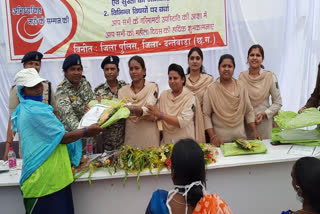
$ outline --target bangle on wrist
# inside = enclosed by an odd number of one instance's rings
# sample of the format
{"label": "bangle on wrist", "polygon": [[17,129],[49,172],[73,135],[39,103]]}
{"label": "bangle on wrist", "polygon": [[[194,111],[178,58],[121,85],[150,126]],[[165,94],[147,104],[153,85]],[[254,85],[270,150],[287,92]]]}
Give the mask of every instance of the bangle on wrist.
{"label": "bangle on wrist", "polygon": [[160,116],[159,119],[162,120],[163,120],[164,114],[164,112],[160,112]]}
{"label": "bangle on wrist", "polygon": [[84,133],[83,137],[87,137],[88,135],[88,128],[86,126],[84,129]]}
{"label": "bangle on wrist", "polygon": [[215,133],[211,138],[210,136],[210,140],[214,140],[217,136]]}

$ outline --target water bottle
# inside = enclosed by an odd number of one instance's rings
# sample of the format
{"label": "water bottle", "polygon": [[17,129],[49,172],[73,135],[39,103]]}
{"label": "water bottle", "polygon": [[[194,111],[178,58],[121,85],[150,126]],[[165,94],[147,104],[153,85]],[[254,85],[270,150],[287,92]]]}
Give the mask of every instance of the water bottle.
{"label": "water bottle", "polygon": [[86,141],[86,154],[89,158],[93,153],[93,139],[91,138],[87,138]]}
{"label": "water bottle", "polygon": [[13,147],[10,147],[9,154],[8,152],[9,167],[10,170],[15,170],[16,168],[16,155],[14,151],[13,152]]}

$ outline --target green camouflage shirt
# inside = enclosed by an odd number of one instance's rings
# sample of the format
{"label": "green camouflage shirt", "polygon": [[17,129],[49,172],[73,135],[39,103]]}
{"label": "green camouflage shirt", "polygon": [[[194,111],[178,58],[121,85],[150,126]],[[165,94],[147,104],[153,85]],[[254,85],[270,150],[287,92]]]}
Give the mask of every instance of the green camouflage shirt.
{"label": "green camouflage shirt", "polygon": [[91,86],[84,76],[83,76],[81,80],[78,88],[76,90],[73,86],[66,78],[58,85],[56,93],[56,99],[58,114],[67,131],[71,131],[77,129],[80,121],[84,114],[84,106],[90,102],[91,100],[95,99]]}
{"label": "green camouflage shirt", "polygon": [[[120,146],[124,143],[125,129],[125,119],[122,119],[110,126],[105,129],[100,135],[96,137],[96,141],[98,149],[97,151],[102,153],[104,149],[105,150],[110,151],[119,149]],[[118,98],[118,93],[119,89],[126,85],[126,81],[121,80],[119,82],[118,80],[118,85],[116,93],[113,92],[109,86],[107,82],[100,85],[96,87],[94,91],[96,97],[106,98],[111,97]]]}
{"label": "green camouflage shirt", "polygon": [[98,97],[104,98],[113,97],[118,98],[118,93],[119,89],[123,87],[124,85],[128,85],[127,84],[125,81],[121,80],[119,82],[118,80],[118,85],[116,93],[113,92],[109,86],[107,82],[101,84],[95,88],[94,92],[97,98]]}

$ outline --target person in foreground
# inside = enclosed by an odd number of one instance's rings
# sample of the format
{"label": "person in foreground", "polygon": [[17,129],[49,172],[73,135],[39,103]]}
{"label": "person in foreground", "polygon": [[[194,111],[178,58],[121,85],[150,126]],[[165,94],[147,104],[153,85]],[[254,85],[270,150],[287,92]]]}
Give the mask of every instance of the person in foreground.
{"label": "person in foreground", "polygon": [[43,87],[42,82],[46,80],[41,78],[34,68],[30,69],[24,69],[17,73],[15,77],[15,81],[18,88],[18,93],[20,103],[12,114],[11,118],[13,126],[13,130],[18,132],[21,138],[22,154],[24,158],[23,163],[20,181],[20,185],[24,200],[24,204],[27,214],[33,214],[44,213],[49,214],[53,213],[66,214],[74,213],[71,185],[74,179],[71,167],[71,163],[76,166],[80,164],[82,146],[79,138],[99,135],[102,130],[96,123],[86,128],[68,132],[66,132],[64,126],[55,115],[51,106],[42,102]]}
{"label": "person in foreground", "polygon": [[292,185],[296,193],[297,200],[299,200],[302,204],[302,209],[295,211],[289,210],[281,213],[284,214],[319,214],[320,212],[320,160],[314,157],[303,157],[296,161],[292,168],[291,174],[292,180]]}
{"label": "person in foreground", "polygon": [[172,166],[171,171],[171,175],[174,185],[174,189],[168,192],[164,190],[158,190],[154,192],[146,210],[146,214],[198,214],[202,213],[221,214],[232,214],[231,210],[224,200],[222,200],[218,194],[208,194],[205,192],[206,180],[205,165],[204,154],[197,142],[191,139],[182,139],[174,145],[172,152],[171,159]]}

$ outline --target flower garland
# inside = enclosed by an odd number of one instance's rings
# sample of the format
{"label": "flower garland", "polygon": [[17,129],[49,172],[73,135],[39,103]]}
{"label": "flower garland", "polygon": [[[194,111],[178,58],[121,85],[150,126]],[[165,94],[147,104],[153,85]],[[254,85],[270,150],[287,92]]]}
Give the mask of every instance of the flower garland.
{"label": "flower garland", "polygon": [[[114,174],[120,170],[124,170],[125,176],[123,181],[123,185],[125,185],[129,172],[137,175],[137,180],[138,188],[140,188],[140,173],[145,170],[149,170],[152,175],[154,170],[156,170],[156,175],[158,175],[163,168],[170,170],[171,166],[171,155],[172,149],[174,144],[164,144],[157,148],[150,148],[144,149],[134,148],[127,145],[123,145],[118,151],[108,158],[91,161],[88,165],[89,157],[84,158],[83,156],[80,166],[77,168],[73,167],[74,177],[75,180],[80,177],[85,173],[89,171],[89,184],[91,184],[91,178],[94,171],[99,168],[107,168],[110,175]],[[214,146],[210,144],[199,144],[204,154],[205,164],[207,165],[216,162],[219,154],[218,150]]]}

